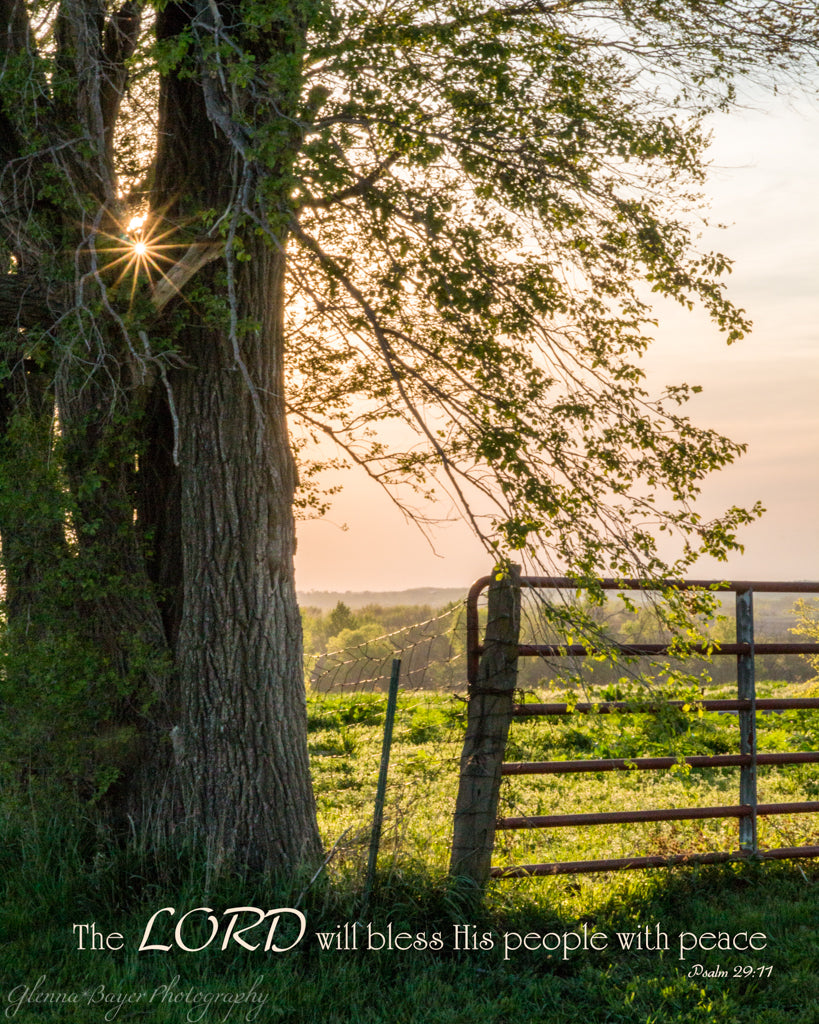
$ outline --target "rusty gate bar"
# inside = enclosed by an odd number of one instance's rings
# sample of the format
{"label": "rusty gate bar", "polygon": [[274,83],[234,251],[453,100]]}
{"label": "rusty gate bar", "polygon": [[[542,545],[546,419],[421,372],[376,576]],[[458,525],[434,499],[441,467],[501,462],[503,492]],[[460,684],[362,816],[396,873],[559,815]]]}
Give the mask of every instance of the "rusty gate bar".
{"label": "rusty gate bar", "polygon": [[[635,591],[649,591],[702,589],[722,593],[749,591],[769,593],[819,594],[819,581],[780,582],[776,581],[666,580],[648,582],[644,580],[603,578],[595,580],[594,585],[602,590]],[[466,615],[467,647],[467,676],[470,686],[475,684],[482,647],[479,638],[478,598],[494,578],[488,575],[476,580],[468,592]],[[522,577],[520,582],[523,589],[559,589],[575,591],[583,587],[583,580],[571,577]],[[585,648],[550,645],[521,645],[519,655],[548,655],[557,656],[563,653],[580,656],[588,653]],[[795,644],[756,645],[756,654],[794,653],[805,654],[819,654],[819,644]],[[712,650],[711,654],[735,654],[740,653],[730,645],[721,645]],[[633,645],[626,645],[631,653],[641,653],[641,648],[665,645]],[[662,650],[647,650],[642,653],[666,653]]]}
{"label": "rusty gate bar", "polygon": [[[663,757],[607,759],[591,759],[560,761],[504,763],[501,768],[501,775],[548,774],[565,774],[591,772],[649,770],[670,768],[683,764],[693,767],[737,767],[752,763],[750,755],[737,754],[733,755],[693,755],[682,758]],[[757,754],[756,761],[757,765],[775,765],[819,763],[819,751]],[[819,709],[819,699],[815,705]]]}
{"label": "rusty gate bar", "polygon": [[[589,654],[598,653],[600,649],[588,648],[582,645],[562,645],[554,644],[542,645],[520,644],[517,652],[521,656],[582,657]],[[747,655],[750,651],[751,645],[747,643],[720,643],[718,647],[714,644],[688,644],[686,647],[691,656],[730,655]],[[792,642],[754,644],[754,648],[756,655],[791,654],[811,654],[816,653],[817,644]],[[626,644],[613,642],[605,648],[630,656],[651,655],[662,655],[670,652],[671,646],[667,644],[637,643]],[[483,651],[483,645],[479,644],[475,648],[479,656]]]}
{"label": "rusty gate bar", "polygon": [[[819,845],[763,850],[758,849],[757,822],[758,815],[819,813],[819,801],[759,804],[757,798],[757,766],[819,763],[819,751],[758,754],[756,740],[756,712],[792,709],[819,709],[818,698],[756,699],[755,656],[766,654],[819,654],[819,643],[754,643],[753,592],[772,593],[819,594],[819,582],[670,580],[647,583],[641,580],[594,580],[602,590],[706,589],[736,594],[736,644],[689,646],[690,656],[705,654],[736,656],[737,662],[737,700],[697,700],[697,708],[737,714],[740,731],[740,753],[727,755],[694,755],[684,758],[664,757],[511,763],[501,764],[500,775],[545,774],[662,769],[683,763],[692,767],[740,767],[740,804],[705,808],[679,808],[497,818],[496,829],[540,828],[651,821],[737,818],[739,823],[739,851],[638,857],[528,865],[509,868],[490,868],[490,877],[509,878],[651,867],[691,863],[718,863],[752,857],[768,860],[819,856]],[[534,703],[512,705],[512,715],[519,717],[572,714],[578,712],[649,714],[660,706],[655,702],[606,701],[599,704]],[[467,676],[472,687],[484,647],[479,640],[478,596],[493,578],[484,577],[471,586],[467,600]],[[556,645],[518,644],[518,656],[582,657],[594,651],[581,645]],[[520,588],[580,589],[583,581],[565,577],[521,577]],[[630,656],[668,654],[669,644],[620,644],[613,642],[606,648]],[[670,701],[671,706],[683,706],[683,701]]]}
{"label": "rusty gate bar", "polygon": [[[513,705],[513,714],[518,717],[549,715],[565,715],[575,713],[591,713],[611,714],[618,713],[650,713],[657,708],[649,700],[636,707],[634,702],[622,701],[608,701],[595,704],[581,702],[575,705],[564,703],[534,703]],[[770,710],[819,709],[819,698],[758,698],[755,703],[757,710]],[[729,712],[745,710],[750,707],[750,702],[744,700],[724,699],[712,699],[693,702],[673,701],[664,702],[669,706],[683,707],[685,703],[706,710]],[[809,651],[794,651],[793,653],[819,654],[819,644],[815,644]]]}
{"label": "rusty gate bar", "polygon": [[814,813],[819,811],[819,801],[806,801],[802,802],[759,804],[754,807],[747,805],[733,805],[697,808],[650,809],[633,811],[595,812],[554,815],[521,816],[497,819],[496,828],[505,829],[545,828],[602,824],[686,820],[696,820],[733,817],[746,819],[759,814],[765,815]]}

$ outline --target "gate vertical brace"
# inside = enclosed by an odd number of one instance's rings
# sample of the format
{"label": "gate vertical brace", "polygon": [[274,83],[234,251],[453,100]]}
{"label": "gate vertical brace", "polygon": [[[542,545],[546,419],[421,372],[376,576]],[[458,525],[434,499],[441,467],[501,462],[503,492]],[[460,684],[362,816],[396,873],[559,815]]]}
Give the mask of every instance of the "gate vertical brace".
{"label": "gate vertical brace", "polygon": [[751,814],[739,820],[739,840],[740,850],[754,854],[758,851],[757,826],[757,745],[753,600],[753,591],[749,589],[736,593],[736,642],[750,645],[750,653],[737,655],[737,673],[738,699],[750,701],[750,710],[739,711],[741,754],[751,754],[751,764],[741,767],[740,782],[740,804],[751,807]]}
{"label": "gate vertical brace", "polygon": [[484,648],[475,681],[470,683],[468,695],[467,727],[461,759],[459,787],[456,803],[450,875],[468,878],[480,886],[488,879],[494,842],[501,771],[512,714],[516,686],[520,624],[520,566],[510,565],[503,575],[497,574],[489,586],[487,620]]}

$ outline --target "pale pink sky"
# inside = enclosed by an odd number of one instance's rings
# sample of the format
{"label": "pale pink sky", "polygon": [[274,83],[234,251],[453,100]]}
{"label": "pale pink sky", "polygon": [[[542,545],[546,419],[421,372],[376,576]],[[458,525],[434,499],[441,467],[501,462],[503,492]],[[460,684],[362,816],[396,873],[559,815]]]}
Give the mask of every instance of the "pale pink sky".
{"label": "pale pink sky", "polygon": [[[689,405],[691,417],[750,445],[745,458],[706,483],[701,509],[709,515],[730,504],[751,504],[759,498],[769,512],[743,534],[747,552],[724,565],[702,560],[697,574],[722,578],[819,579],[819,208],[816,169],[819,164],[819,104],[776,102],[720,118],[714,123],[713,168],[708,190],[712,198],[711,220],[728,224],[727,230],[707,233],[704,244],[725,252],[736,261],[729,285],[732,299],[750,312],[756,326],[751,336],[729,348],[703,317],[664,307],[657,342],[645,360],[652,379],[660,383],[701,383],[705,391]],[[351,471],[326,520],[300,524],[296,582],[300,590],[391,590],[425,586],[465,587],[491,568],[488,558],[464,525],[453,524],[435,531],[435,552],[414,525],[407,523],[376,486]]]}

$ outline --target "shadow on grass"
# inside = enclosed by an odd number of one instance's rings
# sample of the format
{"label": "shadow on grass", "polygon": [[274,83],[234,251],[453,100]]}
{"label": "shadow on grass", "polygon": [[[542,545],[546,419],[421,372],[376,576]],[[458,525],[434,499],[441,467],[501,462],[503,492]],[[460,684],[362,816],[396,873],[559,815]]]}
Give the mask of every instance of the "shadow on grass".
{"label": "shadow on grass", "polygon": [[[305,892],[305,879],[229,875],[209,884],[202,860],[191,849],[167,849],[156,854],[113,842],[89,820],[4,825],[1,845],[0,989],[5,1017],[19,1021],[128,1021],[187,1022],[248,1021],[337,1024],[563,1024],[625,1022],[632,1024],[814,1024],[819,998],[817,967],[819,865],[778,863],[729,865],[493,883],[485,894],[424,872],[395,870],[380,879],[362,919],[357,878],[324,875]],[[223,950],[230,907],[293,908],[298,904],[306,923],[303,937],[285,952],[263,951],[271,919],[244,934],[249,950],[229,936]],[[122,948],[79,949],[76,924],[87,924]],[[169,945],[171,949],[138,951],[149,919],[164,907],[147,944]],[[174,929],[186,911],[194,911],[177,936]],[[294,937],[281,931],[273,942],[283,946]],[[209,945],[211,915],[219,924]]]}

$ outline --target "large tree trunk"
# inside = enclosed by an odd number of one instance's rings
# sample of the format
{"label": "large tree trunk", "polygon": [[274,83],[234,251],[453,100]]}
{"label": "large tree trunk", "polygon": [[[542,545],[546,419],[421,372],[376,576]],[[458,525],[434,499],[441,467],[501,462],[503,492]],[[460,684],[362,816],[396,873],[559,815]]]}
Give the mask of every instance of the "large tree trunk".
{"label": "large tree trunk", "polygon": [[[166,601],[166,619],[175,642],[180,714],[173,738],[184,792],[188,827],[206,841],[213,863],[240,862],[256,868],[288,868],[318,859],[320,848],[308,763],[300,617],[296,601],[293,562],[295,539],[293,512],[295,470],[288,438],[284,401],[284,251],[253,235],[244,239],[246,259],[233,266],[219,260],[202,270],[184,302],[168,312],[183,365],[168,374],[168,405],[155,422],[155,437],[148,447],[166,452],[166,500],[178,505],[178,536],[165,507],[154,569],[158,578],[169,578],[168,564],[179,564],[182,585]],[[213,120],[203,90],[209,88],[207,72],[200,77],[168,75],[161,85],[159,139],[153,207],[166,223],[184,223],[234,198],[243,166],[231,140]],[[158,16],[158,37],[170,37],[188,26],[191,9],[169,4]],[[177,428],[177,466],[167,465],[169,425]]]}
{"label": "large tree trunk", "polygon": [[77,543],[70,574],[74,585],[72,600],[78,640],[92,646],[102,667],[118,681],[118,693],[111,695],[108,720],[96,724],[104,747],[107,733],[115,734],[118,777],[107,792],[104,806],[114,824],[137,821],[142,826],[166,825],[179,811],[179,786],[173,776],[170,735],[175,709],[175,671],[154,587],[147,570],[143,537],[135,525],[135,485],[141,400],[127,380],[127,354],[120,351],[120,360],[113,359],[100,340],[99,360],[107,370],[89,377],[81,366],[61,379],[57,391],[63,437],[64,466],[73,497],[72,513]]}
{"label": "large tree trunk", "polygon": [[319,851],[307,755],[300,619],[293,582],[294,526],[292,512],[294,473],[283,410],[281,309],[283,257],[261,246],[238,280],[243,316],[253,312],[262,326],[242,337],[241,358],[252,377],[250,383],[239,369],[227,331],[192,329],[186,333],[186,360],[194,365],[174,375],[173,388],[179,418],[183,605],[176,651],[182,715],[176,736],[188,812],[196,832],[206,837],[215,861],[238,855],[253,867],[282,867],[313,860]]}

